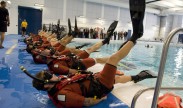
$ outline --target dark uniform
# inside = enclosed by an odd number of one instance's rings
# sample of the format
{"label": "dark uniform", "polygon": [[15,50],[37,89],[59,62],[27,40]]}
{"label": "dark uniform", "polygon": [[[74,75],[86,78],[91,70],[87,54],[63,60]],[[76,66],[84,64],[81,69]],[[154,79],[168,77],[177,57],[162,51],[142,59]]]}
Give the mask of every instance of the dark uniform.
{"label": "dark uniform", "polygon": [[5,8],[0,7],[0,32],[7,32],[7,16],[9,16],[9,13],[7,9]]}

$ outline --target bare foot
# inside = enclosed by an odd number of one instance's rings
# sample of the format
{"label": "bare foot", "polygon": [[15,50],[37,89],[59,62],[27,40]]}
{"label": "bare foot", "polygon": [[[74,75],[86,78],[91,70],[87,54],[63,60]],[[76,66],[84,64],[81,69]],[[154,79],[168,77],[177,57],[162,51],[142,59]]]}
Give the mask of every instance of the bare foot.
{"label": "bare foot", "polygon": [[3,49],[4,47],[5,46],[0,46],[0,49]]}

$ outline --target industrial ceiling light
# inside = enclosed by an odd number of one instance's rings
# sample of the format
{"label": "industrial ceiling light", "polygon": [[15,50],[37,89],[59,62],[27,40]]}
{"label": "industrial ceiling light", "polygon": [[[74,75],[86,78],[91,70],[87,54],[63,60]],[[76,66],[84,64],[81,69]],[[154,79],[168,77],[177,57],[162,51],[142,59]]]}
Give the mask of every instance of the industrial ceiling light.
{"label": "industrial ceiling light", "polygon": [[173,4],[176,4],[178,6],[183,6],[183,1],[178,0],[173,2],[175,3]]}
{"label": "industrial ceiling light", "polygon": [[183,1],[179,0],[166,0],[164,1],[170,2],[178,6],[183,6]]}
{"label": "industrial ceiling light", "polygon": [[43,4],[39,4],[35,3],[34,6],[43,7],[45,6]]}
{"label": "industrial ceiling light", "polygon": [[170,7],[175,7],[175,4],[173,4],[167,1],[159,1],[163,4],[162,5]]}

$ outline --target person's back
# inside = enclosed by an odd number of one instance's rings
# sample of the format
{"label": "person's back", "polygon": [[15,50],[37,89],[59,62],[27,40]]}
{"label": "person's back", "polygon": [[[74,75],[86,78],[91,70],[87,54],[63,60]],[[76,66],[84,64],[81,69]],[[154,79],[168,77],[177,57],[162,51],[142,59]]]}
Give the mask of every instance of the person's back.
{"label": "person's back", "polygon": [[26,21],[23,21],[21,25],[23,27],[27,28],[27,24],[28,25]]}
{"label": "person's back", "polygon": [[24,19],[21,24],[22,32],[22,36],[25,36],[27,27],[28,25],[27,21]]}
{"label": "person's back", "polygon": [[2,7],[0,7],[0,17],[1,15],[0,19],[0,23],[7,21],[6,15],[7,17],[8,14],[8,10],[6,8]]}

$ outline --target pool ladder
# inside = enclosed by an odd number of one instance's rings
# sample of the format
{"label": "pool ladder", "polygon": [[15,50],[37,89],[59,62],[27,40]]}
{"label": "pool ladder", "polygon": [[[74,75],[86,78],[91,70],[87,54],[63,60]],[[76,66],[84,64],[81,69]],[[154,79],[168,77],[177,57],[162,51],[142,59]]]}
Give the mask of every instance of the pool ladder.
{"label": "pool ladder", "polygon": [[157,102],[159,95],[160,89],[163,90],[183,90],[183,87],[162,87],[161,89],[162,79],[164,74],[164,70],[167,56],[168,49],[171,41],[172,39],[175,35],[177,33],[182,31],[183,33],[183,28],[177,28],[173,30],[169,33],[168,37],[165,42],[163,46],[163,50],[161,51],[163,51],[161,57],[160,65],[159,69],[158,76],[156,83],[156,86],[154,87],[149,88],[140,90],[137,92],[133,98],[131,105],[131,108],[135,108],[136,102],[139,96],[145,92],[150,90],[154,90],[155,88],[153,99],[151,108],[157,108]]}

